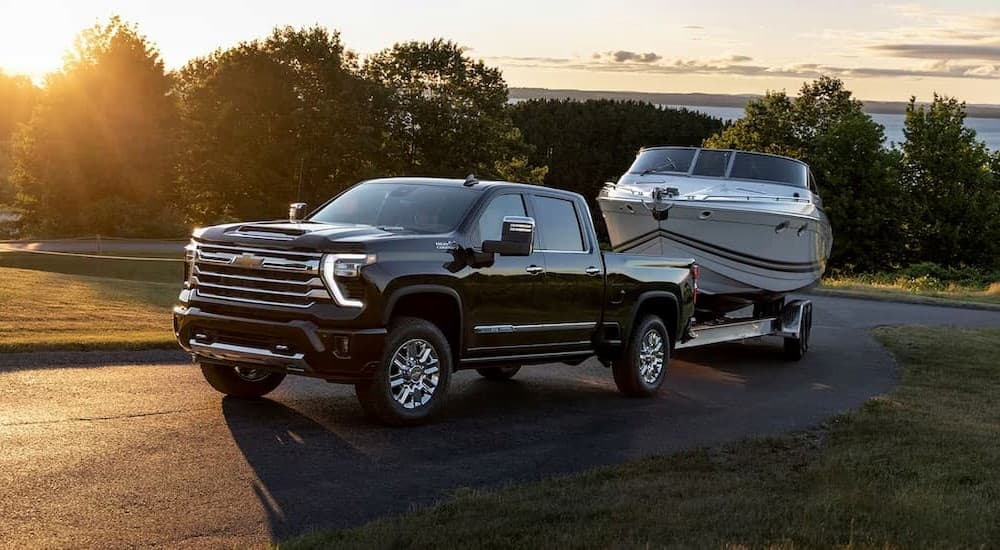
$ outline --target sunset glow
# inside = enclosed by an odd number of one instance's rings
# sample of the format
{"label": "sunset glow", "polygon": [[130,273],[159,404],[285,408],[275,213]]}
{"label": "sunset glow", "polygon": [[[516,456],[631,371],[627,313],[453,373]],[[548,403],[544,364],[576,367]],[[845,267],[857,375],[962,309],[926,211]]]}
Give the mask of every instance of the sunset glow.
{"label": "sunset glow", "polygon": [[490,64],[501,67],[510,86],[678,92],[759,93],[767,89],[793,89],[822,73],[842,77],[860,98],[902,100],[912,95],[927,99],[934,90],[977,103],[998,103],[1000,92],[1000,10],[993,0],[966,0],[901,4],[849,1],[820,5],[809,2],[762,1],[751,4],[729,0],[694,3],[635,1],[621,7],[604,2],[543,3],[519,1],[485,4],[450,2],[264,2],[157,2],[114,0],[78,2],[4,0],[0,20],[0,68],[7,73],[28,74],[37,81],[58,68],[76,33],[115,14],[133,23],[159,47],[168,68],[178,68],[193,57],[267,34],[274,25],[321,25],[340,31],[346,44],[363,56],[401,41],[442,37],[458,42]]}

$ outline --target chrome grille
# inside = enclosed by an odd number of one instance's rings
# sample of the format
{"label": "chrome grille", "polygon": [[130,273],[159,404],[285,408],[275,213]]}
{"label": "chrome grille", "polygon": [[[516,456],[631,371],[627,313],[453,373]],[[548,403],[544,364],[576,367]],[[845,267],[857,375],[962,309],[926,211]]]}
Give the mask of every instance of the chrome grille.
{"label": "chrome grille", "polygon": [[320,264],[322,257],[321,253],[291,252],[262,249],[199,244],[194,256],[193,280],[196,293],[200,296],[234,302],[306,308],[320,301],[330,301],[331,297],[320,276]]}

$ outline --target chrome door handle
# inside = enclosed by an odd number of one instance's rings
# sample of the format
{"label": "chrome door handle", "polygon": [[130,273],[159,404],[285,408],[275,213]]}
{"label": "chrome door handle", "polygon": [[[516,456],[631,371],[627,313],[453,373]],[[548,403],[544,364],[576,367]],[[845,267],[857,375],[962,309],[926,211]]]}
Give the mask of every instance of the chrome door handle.
{"label": "chrome door handle", "polygon": [[526,272],[532,275],[536,275],[544,272],[544,268],[536,265],[530,265],[525,268]]}
{"label": "chrome door handle", "polygon": [[593,266],[589,266],[585,271],[587,275],[591,276],[595,276],[600,274],[601,272],[600,268]]}

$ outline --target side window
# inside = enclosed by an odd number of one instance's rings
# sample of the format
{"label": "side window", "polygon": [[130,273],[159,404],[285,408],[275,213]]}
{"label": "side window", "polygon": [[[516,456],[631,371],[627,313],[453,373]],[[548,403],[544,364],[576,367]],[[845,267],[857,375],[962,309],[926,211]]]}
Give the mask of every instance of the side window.
{"label": "side window", "polygon": [[540,249],[551,251],[569,251],[576,252],[585,250],[583,235],[574,203],[568,200],[540,196],[536,196],[534,201],[537,228],[540,234]]}
{"label": "side window", "polygon": [[518,194],[508,194],[493,198],[490,203],[480,216],[476,228],[475,245],[480,247],[484,240],[500,240],[502,235],[502,224],[504,216],[527,216],[522,196]]}

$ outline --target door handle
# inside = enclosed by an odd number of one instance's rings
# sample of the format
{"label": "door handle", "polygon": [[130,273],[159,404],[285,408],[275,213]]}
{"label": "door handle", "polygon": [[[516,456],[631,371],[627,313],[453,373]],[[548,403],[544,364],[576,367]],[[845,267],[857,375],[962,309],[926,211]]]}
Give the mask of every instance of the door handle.
{"label": "door handle", "polygon": [[526,272],[532,275],[536,275],[544,272],[544,268],[536,265],[530,265],[525,268]]}
{"label": "door handle", "polygon": [[587,267],[585,271],[587,275],[591,276],[595,276],[600,274],[601,272],[600,268],[593,266],[589,266],[591,267]]}

